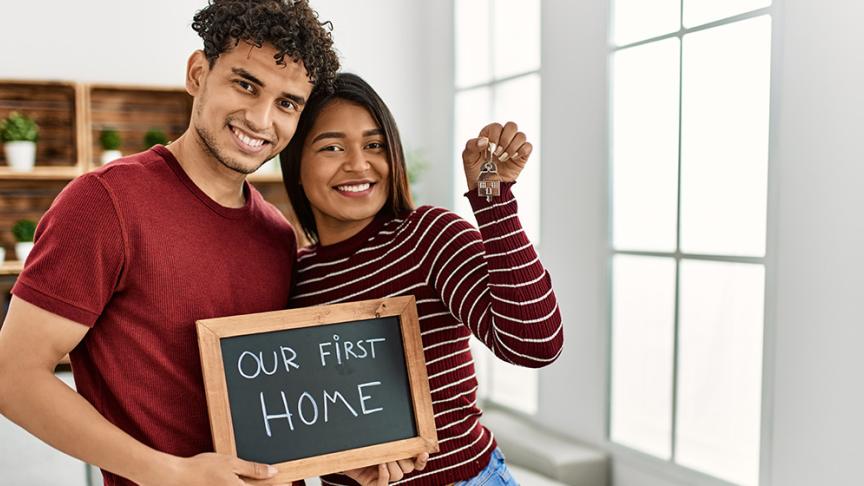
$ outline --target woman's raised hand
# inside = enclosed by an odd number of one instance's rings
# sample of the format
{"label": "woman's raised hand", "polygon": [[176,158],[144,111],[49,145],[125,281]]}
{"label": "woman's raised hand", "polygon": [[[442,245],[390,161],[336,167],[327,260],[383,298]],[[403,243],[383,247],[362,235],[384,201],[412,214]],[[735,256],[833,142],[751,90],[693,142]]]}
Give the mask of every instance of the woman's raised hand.
{"label": "woman's raised hand", "polygon": [[518,131],[518,127],[513,121],[509,121],[502,126],[500,123],[494,123],[484,126],[478,136],[467,141],[462,156],[466,179],[469,190],[476,190],[477,182],[482,166],[486,159],[487,149],[491,143],[493,147],[493,161],[497,167],[498,177],[502,182],[515,181],[525,165],[533,149],[532,144],[528,142],[524,133]]}

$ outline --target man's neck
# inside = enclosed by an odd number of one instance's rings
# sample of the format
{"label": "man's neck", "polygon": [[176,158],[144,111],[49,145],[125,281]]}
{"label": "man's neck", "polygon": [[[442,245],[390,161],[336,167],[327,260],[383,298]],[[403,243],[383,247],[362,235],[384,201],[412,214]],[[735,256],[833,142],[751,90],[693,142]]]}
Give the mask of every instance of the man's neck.
{"label": "man's neck", "polygon": [[244,187],[245,175],[232,170],[226,167],[213,157],[199,142],[190,128],[180,137],[166,148],[172,153],[186,174],[198,188],[213,200],[224,207],[237,208],[245,205]]}

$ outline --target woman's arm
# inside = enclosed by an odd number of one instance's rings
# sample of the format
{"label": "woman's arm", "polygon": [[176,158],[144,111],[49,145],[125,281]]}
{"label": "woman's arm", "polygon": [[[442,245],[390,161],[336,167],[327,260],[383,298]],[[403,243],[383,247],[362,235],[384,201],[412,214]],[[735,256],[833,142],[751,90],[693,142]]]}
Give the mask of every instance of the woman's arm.
{"label": "woman's arm", "polygon": [[[504,126],[493,124],[483,128],[478,138],[469,140],[463,153],[466,175],[471,189],[467,195],[473,207],[479,230],[452,213],[444,212],[433,219],[433,229],[421,244],[432,248],[422,263],[428,283],[436,289],[452,314],[469,327],[474,334],[500,358],[512,363],[529,367],[541,367],[554,361],[560,353],[563,345],[563,329],[557,301],[548,273],[542,265],[517,216],[517,204],[511,190],[513,183],[530,155],[531,146],[513,122]],[[496,164],[501,182],[501,194],[490,201],[478,196],[473,188],[489,143],[497,146]]]}

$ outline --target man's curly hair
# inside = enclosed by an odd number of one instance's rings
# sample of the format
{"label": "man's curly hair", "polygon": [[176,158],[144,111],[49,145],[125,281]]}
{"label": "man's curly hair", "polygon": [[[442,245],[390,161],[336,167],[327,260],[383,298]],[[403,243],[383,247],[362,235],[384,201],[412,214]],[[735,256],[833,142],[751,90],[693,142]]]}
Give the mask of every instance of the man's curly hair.
{"label": "man's curly hair", "polygon": [[331,35],[332,25],[329,21],[320,23],[317,13],[309,5],[307,0],[209,0],[209,5],[196,13],[193,19],[192,27],[204,41],[204,53],[212,66],[220,55],[234,48],[242,41],[261,47],[265,42],[275,46],[277,53],[274,58],[277,65],[285,65],[285,55],[296,61],[302,61],[312,82],[318,87],[330,88],[339,68],[338,57],[334,51]]}

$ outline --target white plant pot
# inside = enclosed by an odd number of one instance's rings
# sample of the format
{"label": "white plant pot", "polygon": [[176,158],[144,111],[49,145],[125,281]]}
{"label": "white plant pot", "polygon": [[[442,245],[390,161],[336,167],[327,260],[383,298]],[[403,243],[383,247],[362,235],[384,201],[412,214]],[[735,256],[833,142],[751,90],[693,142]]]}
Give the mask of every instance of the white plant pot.
{"label": "white plant pot", "polygon": [[102,166],[122,157],[122,153],[118,150],[104,150],[101,155],[101,160]]}
{"label": "white plant pot", "polygon": [[19,242],[15,244],[15,249],[18,260],[22,262],[25,262],[34,245],[34,242]]}
{"label": "white plant pot", "polygon": [[4,149],[7,162],[12,171],[17,172],[28,172],[32,171],[35,162],[36,146],[35,142],[25,141],[14,141],[4,143]]}

